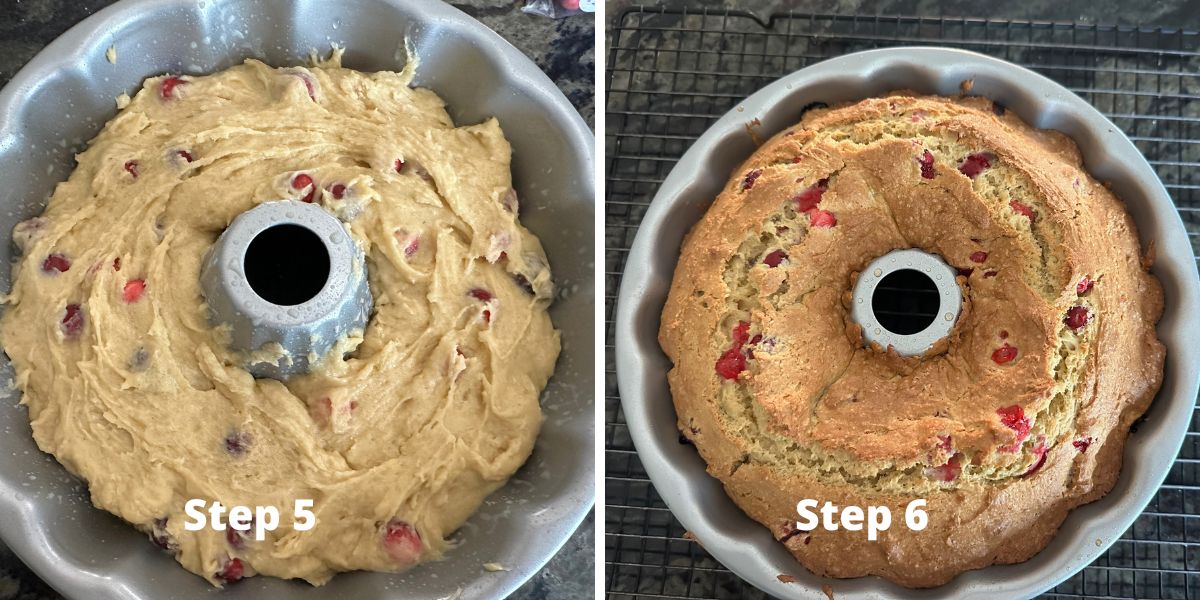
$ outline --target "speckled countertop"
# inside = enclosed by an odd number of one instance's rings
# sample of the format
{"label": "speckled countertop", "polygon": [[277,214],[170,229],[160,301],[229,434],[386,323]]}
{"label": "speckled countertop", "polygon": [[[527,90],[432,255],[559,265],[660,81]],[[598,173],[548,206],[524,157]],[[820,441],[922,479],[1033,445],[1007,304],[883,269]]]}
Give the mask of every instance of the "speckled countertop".
{"label": "speckled countertop", "polygon": [[[521,13],[519,0],[464,0],[450,3],[496,31],[538,64],[557,85],[588,123],[593,127],[594,103],[594,20],[592,15],[583,14],[557,20]],[[16,72],[46,45],[69,28],[115,0],[0,0],[0,87],[7,83]],[[590,514],[580,528],[551,562],[512,596],[514,600],[573,599],[594,597],[594,517]],[[62,597],[34,574],[6,547],[0,544],[0,600],[37,600]]]}

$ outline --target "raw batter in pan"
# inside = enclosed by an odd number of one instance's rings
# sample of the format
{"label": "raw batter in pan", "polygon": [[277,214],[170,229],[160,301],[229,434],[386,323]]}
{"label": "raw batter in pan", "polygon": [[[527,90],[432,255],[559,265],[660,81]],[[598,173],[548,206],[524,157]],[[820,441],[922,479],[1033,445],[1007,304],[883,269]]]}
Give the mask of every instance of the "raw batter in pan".
{"label": "raw batter in pan", "polygon": [[[510,148],[496,120],[456,128],[434,92],[410,87],[415,60],[402,72],[364,73],[342,68],[337,50],[328,61],[277,70],[254,60],[208,77],[152,77],[78,157],[78,168],[56,189],[43,215],[18,225],[13,238],[22,251],[0,327],[0,340],[13,363],[38,445],[88,482],[94,503],[148,532],[186,568],[220,586],[257,573],[324,584],[339,570],[398,570],[443,554],[446,540],[530,455],[542,418],[538,401],[559,353],[559,339],[546,312],[554,290],[539,241],[520,225],[510,174]],[[364,253],[375,307],[362,337],[337,347],[314,371],[282,381],[253,378],[210,323],[199,280],[202,257],[233,218],[258,204],[286,198],[318,203],[342,220]],[[279,507],[282,522],[261,541],[234,531],[184,530],[184,503],[193,498],[230,505]],[[316,526],[306,532],[292,528],[295,499],[313,499]]]}

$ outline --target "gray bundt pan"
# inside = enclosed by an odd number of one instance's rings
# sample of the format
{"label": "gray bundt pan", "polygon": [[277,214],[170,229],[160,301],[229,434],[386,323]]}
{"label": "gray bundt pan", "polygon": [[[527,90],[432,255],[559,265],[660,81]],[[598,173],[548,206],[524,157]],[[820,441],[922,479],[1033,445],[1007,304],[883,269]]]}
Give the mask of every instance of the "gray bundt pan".
{"label": "gray bundt pan", "polygon": [[[757,92],[720,119],[685,154],[662,185],[647,212],[632,247],[620,291],[616,327],[616,362],[623,407],[631,435],[649,477],[674,514],[720,562],[762,590],[783,598],[825,598],[820,586],[831,585],[837,600],[876,598],[1030,598],[1067,578],[1102,554],[1133,522],[1163,482],[1186,434],[1197,392],[1200,287],[1193,252],[1176,209],[1151,167],[1119,129],[1083,100],[1047,78],[1004,61],[961,50],[922,47],[872,50],[828,60],[791,74]],[[1166,310],[1157,330],[1167,349],[1165,380],[1145,422],[1128,442],[1121,479],[1106,498],[1073,511],[1049,546],[1026,563],[968,571],[940,588],[910,591],[876,577],[842,580],[819,578],[800,566],[766,530],[741,512],[710,475],[693,447],[679,444],[675,413],[665,376],[671,365],[656,341],[660,318],[683,237],[722,189],[731,171],[755,150],[745,124],[758,117],[765,138],[797,122],[806,104],[857,100],[904,88],[945,95],[958,95],[960,81],[974,79],[973,93],[1000,101],[1035,127],[1060,130],[1078,142],[1088,170],[1100,180],[1108,181],[1134,217],[1143,241],[1155,240],[1158,257],[1153,270],[1165,286]],[[777,575],[795,575],[797,583],[781,583]]]}
{"label": "gray bundt pan", "polygon": [[[18,393],[4,385],[0,408],[0,536],[38,574],[63,594],[77,598],[445,598],[461,590],[461,598],[502,598],[539,570],[577,527],[594,502],[594,177],[593,136],[581,118],[538,67],[488,28],[448,5],[424,0],[354,0],[344,1],[125,0],[96,13],[51,43],[0,92],[0,233],[6,239],[15,223],[38,214],[55,185],[72,171],[73,157],[115,112],[115,96],[138,89],[143,78],[166,72],[204,74],[256,57],[275,65],[302,64],[311,48],[325,53],[333,42],[346,48],[345,66],[363,70],[400,69],[405,61],[404,38],[409,37],[422,61],[414,82],[440,93],[457,123],[470,124],[497,115],[513,147],[513,171],[524,223],[543,240],[561,294],[550,313],[562,333],[563,352],[543,400],[546,420],[531,460],[462,528],[460,545],[442,561],[419,566],[404,574],[346,573],[321,588],[264,577],[249,578],[218,594],[202,579],[184,570],[134,529],[90,504],[84,486],[35,446]],[[0,243],[0,283],[7,289],[12,244]],[[0,379],[11,380],[11,366],[0,358]],[[499,563],[510,571],[486,572],[483,563]],[[108,46],[116,46],[117,64],[105,60]]]}

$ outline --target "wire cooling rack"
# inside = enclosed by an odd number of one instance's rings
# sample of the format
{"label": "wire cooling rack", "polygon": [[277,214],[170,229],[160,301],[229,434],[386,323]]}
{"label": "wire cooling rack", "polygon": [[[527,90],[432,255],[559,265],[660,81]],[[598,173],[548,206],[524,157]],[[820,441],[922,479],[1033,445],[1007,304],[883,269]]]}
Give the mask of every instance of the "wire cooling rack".
{"label": "wire cooling rack", "polygon": [[[1030,21],[897,17],[859,17],[787,14],[763,23],[748,13],[638,8],[625,11],[614,22],[609,49],[606,142],[607,162],[605,250],[606,298],[606,483],[605,562],[608,600],[643,598],[762,599],[763,594],[727,570],[691,540],[656,493],[634,451],[621,409],[613,364],[612,320],[626,255],[646,209],[663,179],[690,144],[735,103],[781,76],[821,60],[859,50],[898,45],[931,44],[965,48],[1019,63],[1062,83],[1091,103],[1125,131],[1149,160],[1173,197],[1196,250],[1200,227],[1200,33],[1165,28],[1119,27]],[[1105,555],[1043,597],[1047,598],[1200,598],[1200,418],[1194,413],[1187,440],[1163,487],[1137,521]]]}

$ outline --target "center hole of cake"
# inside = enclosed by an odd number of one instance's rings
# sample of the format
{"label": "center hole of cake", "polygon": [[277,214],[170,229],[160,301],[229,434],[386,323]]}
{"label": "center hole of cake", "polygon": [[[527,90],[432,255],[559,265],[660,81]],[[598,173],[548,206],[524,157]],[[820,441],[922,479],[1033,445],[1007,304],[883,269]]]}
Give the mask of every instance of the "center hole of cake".
{"label": "center hole of cake", "polygon": [[293,224],[281,224],[265,229],[254,238],[246,249],[243,265],[247,281],[255,293],[268,302],[282,306],[291,306],[304,303],[316,296],[325,285],[330,269],[330,257],[325,245],[317,234],[305,227]]}
{"label": "center hole of cake", "polygon": [[910,269],[905,269],[893,272],[885,276],[876,287],[871,301],[873,312],[879,324],[890,332],[900,335],[911,335],[923,331],[930,326],[937,317],[940,304],[939,292],[933,280],[923,272]]}

